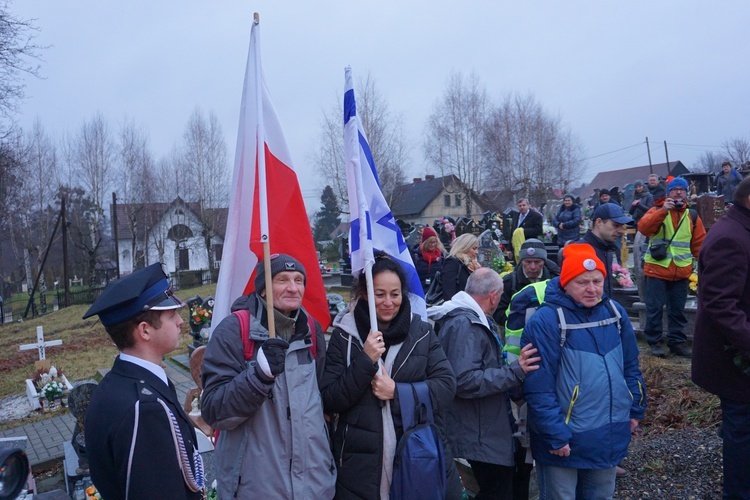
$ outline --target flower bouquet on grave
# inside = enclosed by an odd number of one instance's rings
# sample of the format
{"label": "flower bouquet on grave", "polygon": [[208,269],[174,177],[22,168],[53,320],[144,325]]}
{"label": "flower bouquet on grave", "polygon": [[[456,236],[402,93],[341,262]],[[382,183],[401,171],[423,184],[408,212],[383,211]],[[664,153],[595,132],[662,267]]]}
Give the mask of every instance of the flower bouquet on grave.
{"label": "flower bouquet on grave", "polygon": [[196,325],[202,326],[206,324],[210,325],[212,313],[201,305],[196,305],[190,310],[191,318]]}
{"label": "flower bouquet on grave", "polygon": [[[60,399],[62,405],[62,397],[66,394],[67,389],[64,383],[63,373],[61,369],[57,369],[54,365],[47,369],[39,369],[31,379],[38,394],[40,407],[44,409],[46,399],[47,403],[46,407],[51,407],[55,399]],[[53,387],[59,389],[59,395],[52,391]]]}
{"label": "flower bouquet on grave", "polygon": [[42,387],[41,391],[39,392],[40,396],[46,398],[50,404],[50,408],[55,408],[56,404],[55,403],[56,401],[61,399],[65,391],[65,387],[61,382],[55,381],[50,381]]}
{"label": "flower bouquet on grave", "polygon": [[547,244],[553,244],[556,242],[557,232],[557,228],[556,228],[550,224],[545,220],[543,226],[543,232],[540,239]]}
{"label": "flower bouquet on grave", "polygon": [[621,266],[616,263],[612,263],[612,270],[613,276],[618,286],[622,288],[631,288],[634,286],[629,270],[625,267]]}
{"label": "flower bouquet on grave", "polygon": [[495,271],[499,274],[503,269],[505,265],[505,260],[502,253],[498,253],[490,260],[489,265],[490,268]]}

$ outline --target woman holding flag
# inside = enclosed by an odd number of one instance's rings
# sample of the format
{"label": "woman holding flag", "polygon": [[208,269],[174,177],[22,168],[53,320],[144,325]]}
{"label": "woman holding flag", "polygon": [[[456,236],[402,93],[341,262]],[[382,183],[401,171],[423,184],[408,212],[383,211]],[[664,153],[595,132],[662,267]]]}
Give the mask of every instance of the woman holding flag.
{"label": "woman holding flag", "polygon": [[334,457],[338,470],[335,498],[388,498],[396,445],[404,431],[401,425],[399,400],[395,384],[426,381],[445,450],[447,498],[461,498],[461,484],[444,434],[442,415],[443,408],[452,401],[456,385],[451,367],[431,326],[411,311],[405,274],[399,263],[384,253],[377,254],[372,269],[377,331],[371,325],[365,273],[360,273],[353,290],[353,300],[349,311],[336,323],[329,343],[321,388],[325,411],[336,415],[333,434]]}

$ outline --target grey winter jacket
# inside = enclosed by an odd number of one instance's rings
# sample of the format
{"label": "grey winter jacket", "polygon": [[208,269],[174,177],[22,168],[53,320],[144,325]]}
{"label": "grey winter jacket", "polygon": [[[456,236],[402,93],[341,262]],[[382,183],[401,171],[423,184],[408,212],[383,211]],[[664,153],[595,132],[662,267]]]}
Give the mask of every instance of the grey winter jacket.
{"label": "grey winter jacket", "polygon": [[502,347],[498,338],[480,319],[476,311],[456,304],[454,308],[440,317],[427,313],[437,321],[439,339],[456,375],[457,385],[456,395],[446,414],[446,430],[454,456],[488,463],[510,466],[514,464],[513,451],[514,443],[509,404],[507,392],[517,389],[524,379],[524,373],[517,361],[506,366],[502,356]]}
{"label": "grey winter jacket", "polygon": [[[309,332],[306,313],[301,309],[295,329],[305,335],[293,334],[286,356],[285,371],[271,383],[264,382],[255,372],[255,360],[245,361],[238,319],[233,315],[224,318],[214,331],[205,351],[202,377],[204,390],[202,398],[202,416],[207,423],[220,431],[215,453],[215,470],[220,498],[244,498],[329,499],[334,497],[336,473],[326,427],[318,384],[318,371],[321,375],[325,357],[325,339],[318,323],[315,332]],[[238,298],[231,310],[249,309],[251,316],[250,337],[255,341],[255,355],[268,337],[264,310],[261,301],[255,294]],[[312,333],[317,335],[317,355],[315,359],[310,349]]]}

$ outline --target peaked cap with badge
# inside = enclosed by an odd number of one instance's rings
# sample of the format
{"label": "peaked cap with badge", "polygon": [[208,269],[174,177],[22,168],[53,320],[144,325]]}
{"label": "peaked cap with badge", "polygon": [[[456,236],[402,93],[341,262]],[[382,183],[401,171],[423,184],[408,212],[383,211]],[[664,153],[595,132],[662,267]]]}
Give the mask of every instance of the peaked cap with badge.
{"label": "peaked cap with badge", "polygon": [[83,320],[97,314],[105,327],[122,323],[148,310],[168,310],[183,307],[184,303],[172,293],[172,289],[161,264],[157,263],[136,271],[131,274],[109,283],[103,292],[84,315]]}

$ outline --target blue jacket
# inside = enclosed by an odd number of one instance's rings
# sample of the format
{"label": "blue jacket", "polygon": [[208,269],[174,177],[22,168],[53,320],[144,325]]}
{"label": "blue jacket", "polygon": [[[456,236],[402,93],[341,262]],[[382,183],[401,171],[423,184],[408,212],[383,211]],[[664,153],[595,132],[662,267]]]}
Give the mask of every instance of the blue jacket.
{"label": "blue jacket", "polygon": [[[580,207],[574,203],[569,207],[561,206],[553,221],[557,234],[558,245],[562,247],[566,241],[576,241],[580,236],[580,224],[582,220]],[[561,223],[563,225],[563,229],[558,228]]]}
{"label": "blue jacket", "polygon": [[[626,455],[630,439],[630,419],[643,419],[646,405],[645,385],[638,364],[638,348],[632,326],[623,307],[605,296],[595,307],[588,308],[576,302],[560,288],[558,277],[548,283],[544,305],[529,319],[523,334],[521,344],[533,343],[542,359],[539,370],[528,372],[524,384],[524,394],[529,407],[529,421],[532,453],[535,460],[547,465],[583,469],[603,469],[617,466]],[[583,323],[603,321],[616,317],[611,304],[615,306],[621,316],[619,329],[616,321],[606,325],[577,329],[571,329]],[[561,308],[567,326],[565,345],[560,347],[561,333],[557,308]],[[571,454],[567,457],[552,455],[549,451],[561,448],[570,444]]]}

